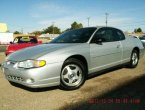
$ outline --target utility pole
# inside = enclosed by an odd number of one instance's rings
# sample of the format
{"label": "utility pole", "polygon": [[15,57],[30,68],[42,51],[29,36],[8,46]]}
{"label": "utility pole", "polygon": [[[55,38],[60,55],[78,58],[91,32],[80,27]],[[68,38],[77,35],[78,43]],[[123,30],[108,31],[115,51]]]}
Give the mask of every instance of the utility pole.
{"label": "utility pole", "polygon": [[54,26],[55,22],[52,22],[53,30],[52,29],[53,32],[52,33],[54,37]]}
{"label": "utility pole", "polygon": [[89,26],[90,17],[87,18],[88,22],[88,28]]}
{"label": "utility pole", "polygon": [[106,18],[106,23],[105,21],[106,24],[106,28],[108,25],[108,15],[110,14],[106,13],[105,14]]}
{"label": "utility pole", "polygon": [[21,28],[21,32],[23,35],[23,28]]}

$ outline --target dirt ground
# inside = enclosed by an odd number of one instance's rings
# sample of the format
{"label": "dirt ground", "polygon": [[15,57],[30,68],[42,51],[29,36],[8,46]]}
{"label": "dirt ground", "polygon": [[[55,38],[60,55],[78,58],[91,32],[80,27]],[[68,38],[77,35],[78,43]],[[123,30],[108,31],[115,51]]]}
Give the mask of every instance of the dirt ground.
{"label": "dirt ground", "polygon": [[[120,68],[98,75],[95,77],[89,78],[86,82],[80,89],[72,91],[67,91],[59,89],[59,87],[44,88],[39,90],[36,92],[30,89],[20,86],[14,86],[10,85],[8,81],[5,79],[3,74],[1,70],[0,71],[0,110],[66,110],[70,109],[91,110],[145,110],[145,100],[144,102],[145,96],[145,55],[140,61],[138,66],[134,69],[124,68]],[[141,100],[139,104],[134,103],[130,105],[129,103],[125,104],[121,103],[114,103],[110,104],[106,103],[99,102],[101,103],[90,103],[90,100],[96,98],[94,99],[100,98],[107,99],[112,98],[117,99],[124,98],[128,98],[128,100],[137,98]],[[0,53],[0,64],[4,59],[5,58],[4,53]],[[129,109],[125,108],[128,107]]]}

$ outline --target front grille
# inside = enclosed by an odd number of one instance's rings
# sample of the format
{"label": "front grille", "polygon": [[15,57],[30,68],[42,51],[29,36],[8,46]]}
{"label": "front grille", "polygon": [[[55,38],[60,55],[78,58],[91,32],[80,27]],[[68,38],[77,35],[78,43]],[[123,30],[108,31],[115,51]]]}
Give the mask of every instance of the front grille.
{"label": "front grille", "polygon": [[18,81],[24,81],[24,79],[20,77],[8,75],[7,77],[10,79]]}

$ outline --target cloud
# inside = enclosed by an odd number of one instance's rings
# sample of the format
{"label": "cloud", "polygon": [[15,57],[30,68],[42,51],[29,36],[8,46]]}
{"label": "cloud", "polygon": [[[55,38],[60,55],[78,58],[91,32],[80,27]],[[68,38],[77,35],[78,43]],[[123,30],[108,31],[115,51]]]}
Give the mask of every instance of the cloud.
{"label": "cloud", "polygon": [[[53,24],[52,23],[52,22],[56,22],[54,24],[63,30],[70,28],[71,23],[75,21],[79,22],[77,23],[82,23],[85,28],[88,24],[87,16],[88,17],[90,17],[90,26],[105,26],[105,12],[101,10],[101,11],[99,10],[95,12],[90,10],[81,10],[77,11],[71,10],[68,6],[60,4],[56,4],[55,2],[51,3],[52,2],[42,2],[40,3],[34,4],[31,9],[30,14],[33,19],[35,19],[36,22],[39,28],[40,27],[42,29],[47,27]],[[113,11],[112,13],[111,11],[108,17],[108,24],[109,26],[118,27],[123,27],[122,25],[129,23],[133,23],[134,19],[129,16],[123,14],[125,13],[119,12]],[[129,11],[134,11],[130,9]]]}
{"label": "cloud", "polygon": [[41,18],[43,16],[41,14],[35,13],[31,13],[31,17],[36,18]]}
{"label": "cloud", "polygon": [[129,23],[133,22],[133,19],[130,17],[120,17],[116,18],[117,17],[113,18],[110,18],[110,25],[114,26],[118,26],[121,25],[121,26],[127,23]]}
{"label": "cloud", "polygon": [[45,18],[43,17],[52,18],[58,16],[69,14],[68,13],[67,9],[68,10],[66,7],[53,3],[45,2],[42,3],[34,4],[31,9],[30,12],[31,17],[36,18]]}
{"label": "cloud", "polygon": [[[54,25],[62,29],[63,30],[67,29],[65,28],[70,28],[71,23],[75,21],[80,22],[78,23],[82,23],[81,20],[81,18],[79,18],[71,16],[67,16],[67,17],[58,18],[54,20],[48,20],[46,19],[38,21],[38,24],[44,27],[52,25],[53,22],[54,24]],[[77,20],[78,19],[80,20]]]}
{"label": "cloud", "polygon": [[[84,27],[87,27],[88,25],[87,15],[82,14],[82,16],[80,13],[79,15],[62,17],[50,20],[48,19],[44,19],[37,22],[38,24],[39,25],[43,27],[41,28],[45,28],[51,25],[52,25],[53,21],[54,23],[54,25],[62,29],[63,30],[68,29],[66,28],[70,28],[71,24],[75,21],[79,23],[82,23]],[[119,17],[112,17],[108,18],[108,26],[111,26],[121,28],[126,24],[129,23],[133,23],[133,19],[129,17],[123,17],[117,16]],[[101,16],[97,17],[96,16],[92,16],[91,18],[90,16],[90,20],[89,22],[90,26],[103,26],[107,25],[105,23],[105,16]]]}

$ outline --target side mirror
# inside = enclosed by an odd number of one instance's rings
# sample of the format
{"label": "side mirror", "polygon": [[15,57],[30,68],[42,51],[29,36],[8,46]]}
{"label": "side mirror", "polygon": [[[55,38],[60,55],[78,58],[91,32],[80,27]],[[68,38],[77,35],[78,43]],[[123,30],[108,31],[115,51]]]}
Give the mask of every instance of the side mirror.
{"label": "side mirror", "polygon": [[96,40],[96,44],[102,45],[103,40],[100,38]]}
{"label": "side mirror", "polygon": [[10,44],[13,44],[13,42],[10,42]]}

